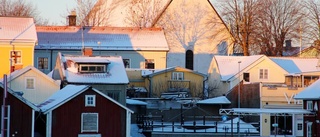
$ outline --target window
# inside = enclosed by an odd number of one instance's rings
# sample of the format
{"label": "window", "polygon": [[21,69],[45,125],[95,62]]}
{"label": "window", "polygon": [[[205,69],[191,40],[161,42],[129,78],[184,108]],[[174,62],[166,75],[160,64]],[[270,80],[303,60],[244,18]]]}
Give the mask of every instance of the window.
{"label": "window", "polygon": [[82,113],[81,118],[81,132],[98,132],[98,113]]}
{"label": "window", "polygon": [[87,106],[91,107],[95,107],[95,95],[85,95],[85,106],[86,106],[89,107]]}
{"label": "window", "polygon": [[302,123],[298,123],[297,126],[297,130],[302,130]]}
{"label": "window", "polygon": [[124,67],[126,68],[130,68],[130,59],[123,59]]}
{"label": "window", "polygon": [[38,60],[38,69],[48,69],[48,58],[44,57],[39,57]]}
{"label": "window", "polygon": [[154,69],[155,67],[154,59],[145,59],[145,69]]}
{"label": "window", "polygon": [[105,70],[106,65],[94,65],[80,64],[80,68],[79,68],[80,70],[78,71],[83,72],[87,73],[85,72],[90,72],[101,73],[106,72],[106,68]]}
{"label": "window", "polygon": [[12,60],[12,66],[14,66],[16,64],[22,64],[21,55],[21,51],[11,51],[11,55],[10,53],[11,56],[10,56]]}
{"label": "window", "polygon": [[249,73],[243,73],[243,78],[245,82],[250,82],[250,78]]}
{"label": "window", "polygon": [[311,101],[307,101],[307,107],[306,105],[307,108],[305,109],[310,110],[312,111],[313,109],[313,102]]}
{"label": "window", "polygon": [[260,69],[259,72],[259,79],[268,79],[268,69]]}
{"label": "window", "polygon": [[184,77],[183,72],[172,72],[172,78],[170,79],[175,80],[184,80]]}
{"label": "window", "polygon": [[34,89],[35,87],[35,82],[34,84],[35,79],[33,78],[25,78],[25,88],[28,89]]}

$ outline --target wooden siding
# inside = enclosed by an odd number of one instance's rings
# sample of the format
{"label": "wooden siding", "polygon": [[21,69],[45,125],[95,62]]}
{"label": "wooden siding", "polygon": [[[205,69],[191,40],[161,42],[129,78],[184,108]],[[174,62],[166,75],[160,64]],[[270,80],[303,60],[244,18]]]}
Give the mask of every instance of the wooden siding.
{"label": "wooden siding", "polygon": [[[316,102],[318,106],[318,111],[314,111],[314,114],[312,115],[305,115],[304,118],[304,122],[303,131],[304,131],[303,135],[306,137],[307,135],[307,124],[308,122],[312,122],[313,123],[312,125],[312,129],[313,133],[312,133],[314,137],[319,137],[320,135],[320,123],[317,123],[316,120],[320,121],[320,108],[319,110],[320,106],[319,107],[320,103],[320,100],[313,100],[313,106]],[[305,110],[307,107],[307,101],[309,100],[304,100],[303,103],[304,104],[303,107]]]}
{"label": "wooden siding", "polygon": [[[98,117],[99,123],[98,128],[98,132],[94,132],[93,134],[101,134],[101,137],[125,137],[126,135],[125,130],[126,132],[126,110],[125,110],[119,106],[93,91],[89,88],[88,90],[79,95],[71,100],[67,102],[53,111],[52,116],[52,137],[60,137],[64,136],[75,137],[81,134],[81,114],[84,113],[98,113]],[[96,95],[96,107],[85,107],[85,95]],[[82,134],[89,134],[87,132]]]}
{"label": "wooden siding", "polygon": [[[35,104],[39,104],[49,97],[55,92],[59,90],[60,90],[60,85],[58,85],[52,81],[49,80],[42,75],[38,73],[37,73],[31,69],[32,70],[30,70],[8,83],[8,86],[11,87],[12,90],[17,91],[22,91],[23,93],[23,97],[27,99],[29,101]],[[34,84],[35,88],[33,89],[26,89],[26,78],[34,78]]]}
{"label": "wooden siding", "polygon": [[[34,48],[35,44],[33,43],[25,43],[21,44],[13,43],[15,46],[14,45],[14,50],[18,51],[21,51],[21,64],[17,64],[20,65],[22,65],[23,68],[27,66],[32,65],[33,67]],[[2,78],[4,74],[8,74],[9,76],[10,70],[10,60],[9,62],[10,56],[10,51],[12,51],[13,50],[13,46],[8,44],[2,45],[4,44],[0,44],[1,49],[0,52],[1,57],[0,60],[0,78]]]}
{"label": "wooden siding", "polygon": [[[166,51],[99,51],[93,50],[93,55],[109,56],[112,55],[122,56],[123,59],[130,59],[130,68],[143,69],[144,69],[144,63],[145,59],[154,59],[155,63],[155,69],[164,69],[166,66]],[[35,49],[34,66],[38,68],[38,63],[37,61],[38,57],[47,57],[48,59],[48,68],[50,69],[44,70],[40,70],[47,74],[48,73],[54,68],[56,61],[57,54],[58,52],[62,52],[64,54],[76,55],[80,55],[82,54],[80,50],[81,49],[66,49],[62,50],[52,49],[45,50]]]}
{"label": "wooden siding", "polygon": [[[200,75],[191,72],[185,71],[167,71],[169,72],[162,73],[158,75],[153,76],[151,79],[152,79],[151,88],[152,91],[148,90],[151,92],[152,96],[157,96],[159,97],[163,92],[167,92],[169,88],[169,83],[167,82],[171,81],[172,73],[173,72],[183,72],[184,74],[184,80],[181,81],[188,81],[191,95],[193,96],[191,97],[202,97],[203,93],[203,83],[204,77]],[[180,80],[176,80],[177,83]],[[148,83],[148,80],[145,82]]]}
{"label": "wooden siding", "polygon": [[[9,105],[10,105],[10,135],[12,135],[24,137],[29,137],[31,136],[32,122],[32,108],[31,108],[27,105],[9,93],[7,95],[6,104]],[[2,104],[3,100],[3,90],[4,89],[0,88],[0,101]]]}

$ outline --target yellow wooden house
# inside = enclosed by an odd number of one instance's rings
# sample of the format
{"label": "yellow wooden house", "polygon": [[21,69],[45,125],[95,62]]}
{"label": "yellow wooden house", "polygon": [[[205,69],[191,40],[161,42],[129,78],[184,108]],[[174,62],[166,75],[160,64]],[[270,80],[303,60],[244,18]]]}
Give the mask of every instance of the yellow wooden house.
{"label": "yellow wooden house", "polygon": [[37,36],[36,32],[35,25],[33,18],[11,17],[0,17],[0,78],[2,78],[4,74],[9,74],[15,70],[21,69],[27,66],[32,65],[33,67],[34,48],[37,42]]}
{"label": "yellow wooden house", "polygon": [[151,73],[148,73],[142,72],[142,76],[144,79],[145,87],[148,92],[149,97],[161,97],[162,92],[163,93],[182,92],[186,92],[190,93],[190,97],[202,97],[204,92],[204,84],[207,79],[207,75],[192,70],[176,66],[177,67],[172,67],[164,69],[159,71],[155,70],[149,71]]}

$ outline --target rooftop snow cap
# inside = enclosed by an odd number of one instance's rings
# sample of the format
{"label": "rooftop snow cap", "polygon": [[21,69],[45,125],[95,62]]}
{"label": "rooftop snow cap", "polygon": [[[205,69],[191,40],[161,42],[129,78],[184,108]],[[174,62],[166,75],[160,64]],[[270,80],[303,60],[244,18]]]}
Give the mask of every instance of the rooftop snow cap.
{"label": "rooftop snow cap", "polygon": [[76,26],[76,11],[73,10],[73,12],[72,10],[70,15],[68,15],[69,25],[70,26]]}

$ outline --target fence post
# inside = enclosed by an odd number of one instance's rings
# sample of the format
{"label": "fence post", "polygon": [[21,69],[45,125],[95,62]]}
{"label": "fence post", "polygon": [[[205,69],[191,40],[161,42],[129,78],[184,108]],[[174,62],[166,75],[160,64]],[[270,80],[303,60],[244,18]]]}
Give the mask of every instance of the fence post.
{"label": "fence post", "polygon": [[196,132],[196,122],[194,120],[193,124],[194,132]]}
{"label": "fence post", "polygon": [[216,125],[215,123],[216,127],[215,126],[216,129],[216,134],[218,131],[218,123],[219,122],[215,121]]}
{"label": "fence post", "polygon": [[174,132],[174,121],[172,121],[172,132]]}
{"label": "fence post", "polygon": [[164,119],[162,114],[161,117],[161,122],[162,132],[164,127],[163,124]]}

